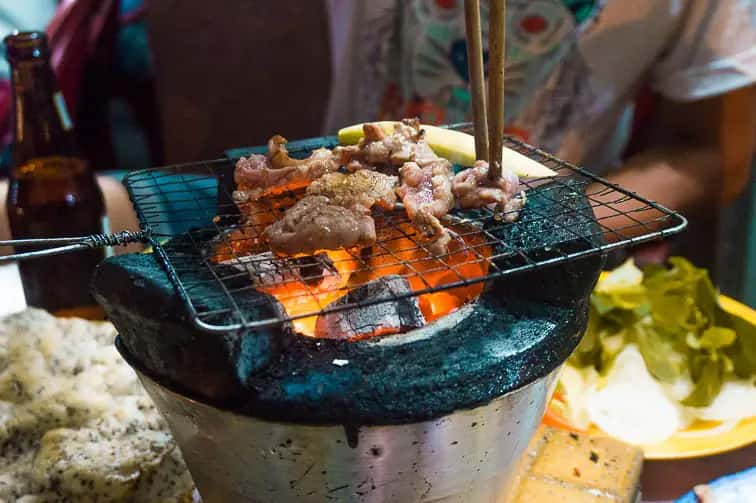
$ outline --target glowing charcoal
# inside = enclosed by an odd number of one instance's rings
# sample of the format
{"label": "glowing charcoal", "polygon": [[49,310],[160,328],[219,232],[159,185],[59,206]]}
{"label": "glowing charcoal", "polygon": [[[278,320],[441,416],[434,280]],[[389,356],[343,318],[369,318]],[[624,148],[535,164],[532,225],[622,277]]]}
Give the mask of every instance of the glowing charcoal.
{"label": "glowing charcoal", "polygon": [[392,299],[384,302],[347,309],[323,314],[318,317],[315,330],[315,337],[337,339],[355,339],[399,333],[408,330],[422,327],[425,323],[425,319],[421,311],[417,297],[395,298],[399,296],[409,294],[413,291],[407,280],[397,275],[387,275],[352,290],[347,294],[329,305],[328,308],[367,302],[379,299]]}

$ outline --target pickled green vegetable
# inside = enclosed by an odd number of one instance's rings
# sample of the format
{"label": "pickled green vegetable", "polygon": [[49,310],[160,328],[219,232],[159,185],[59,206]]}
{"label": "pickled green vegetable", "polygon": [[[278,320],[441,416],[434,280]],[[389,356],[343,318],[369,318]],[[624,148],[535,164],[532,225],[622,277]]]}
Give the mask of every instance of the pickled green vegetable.
{"label": "pickled green vegetable", "polygon": [[748,378],[756,374],[756,326],[729,314],[719,305],[717,292],[705,270],[696,267],[682,257],[669,258],[669,267],[651,266],[640,271],[630,260],[600,280],[592,294],[588,325],[584,339],[570,358],[570,364],[579,367],[593,366],[603,375],[610,369],[614,359],[627,344],[633,343],[637,345],[650,374],[660,381],[671,382],[681,377],[689,377],[695,386],[690,394],[681,401],[683,405],[701,407],[709,405],[718,394],[723,382],[729,378]]}

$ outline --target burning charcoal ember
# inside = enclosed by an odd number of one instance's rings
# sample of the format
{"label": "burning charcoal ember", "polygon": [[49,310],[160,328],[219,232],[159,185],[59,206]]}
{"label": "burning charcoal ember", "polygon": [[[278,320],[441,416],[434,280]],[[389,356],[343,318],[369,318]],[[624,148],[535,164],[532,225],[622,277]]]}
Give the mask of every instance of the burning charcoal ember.
{"label": "burning charcoal ember", "polygon": [[309,286],[316,286],[320,284],[327,275],[340,275],[331,258],[326,253],[320,253],[313,256],[306,256],[295,259],[299,266],[299,274],[303,281]]}
{"label": "burning charcoal ember", "polygon": [[488,179],[489,164],[485,161],[477,161],[473,168],[465,169],[452,178],[452,190],[458,206],[465,209],[480,208],[491,205],[495,205],[496,209],[502,212],[505,221],[511,222],[517,219],[519,211],[525,204],[524,192],[518,198],[519,180],[516,174],[509,169],[502,169],[502,176],[494,182]]}
{"label": "burning charcoal ember", "polygon": [[233,194],[234,201],[238,204],[254,201],[266,196],[277,194],[306,187],[309,183],[329,172],[336,171],[339,166],[331,151],[324,148],[314,150],[308,159],[296,159],[290,158],[286,149],[287,140],[277,135],[269,139],[267,155],[252,154],[248,157],[243,157],[237,161],[234,173],[234,179],[237,187]]}
{"label": "burning charcoal ember", "polygon": [[[407,297],[400,299],[333,312],[322,314],[317,319],[315,336],[323,338],[352,340],[372,336],[395,334],[424,326],[425,319],[420,309],[417,297]],[[353,304],[379,299],[391,299],[397,296],[407,294],[412,291],[406,279],[397,275],[388,275],[372,281],[352,290],[346,295],[329,305],[328,308]]]}
{"label": "burning charcoal ember", "polygon": [[332,204],[329,199],[323,196],[307,196],[284,213],[283,218],[266,229],[265,234],[274,252],[285,255],[312,254],[320,250],[333,250],[357,246],[361,247],[374,245],[376,238],[375,224],[368,209],[360,206],[350,209]]}
{"label": "burning charcoal ember", "polygon": [[432,248],[435,254],[444,254],[450,239],[448,231],[441,223],[439,219],[445,216],[454,206],[454,196],[452,192],[451,175],[451,164],[445,160],[439,159],[421,166],[415,162],[405,163],[400,170],[402,184],[396,191],[402,199],[407,214],[417,228],[427,237],[434,241]]}
{"label": "burning charcoal ember", "polygon": [[262,286],[275,285],[302,281],[310,286],[315,286],[321,283],[328,274],[338,274],[331,259],[324,252],[316,255],[293,258],[283,258],[277,257],[271,252],[264,252],[258,254],[241,256],[223,261],[219,264],[227,265],[239,270],[248,272],[253,284],[258,287]]}
{"label": "burning charcoal ember", "polygon": [[244,225],[231,227],[220,232],[206,241],[204,246],[201,247],[202,253],[205,257],[214,263],[227,264],[232,264],[237,256],[248,254],[255,254],[255,251],[264,249],[266,242],[262,233],[253,225]]}
{"label": "burning charcoal ember", "polygon": [[398,184],[398,177],[387,175],[378,172],[366,170],[361,170],[351,174],[345,174],[337,172],[327,174],[311,183],[307,190],[307,195],[319,195],[327,197],[332,203],[347,208],[352,208],[358,205],[370,209],[374,204],[385,210],[392,210],[396,203],[396,195],[395,190]]}

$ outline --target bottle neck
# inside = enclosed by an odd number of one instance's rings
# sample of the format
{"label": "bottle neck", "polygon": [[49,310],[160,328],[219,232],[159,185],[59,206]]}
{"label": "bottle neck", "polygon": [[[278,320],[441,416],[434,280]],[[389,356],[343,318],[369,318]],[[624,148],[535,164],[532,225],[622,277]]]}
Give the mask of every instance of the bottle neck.
{"label": "bottle neck", "polygon": [[77,153],[73,130],[73,126],[48,58],[33,58],[13,62],[11,68],[11,76],[13,91],[13,131],[14,135],[13,154],[13,165],[19,166],[33,159],[54,156],[75,157]]}

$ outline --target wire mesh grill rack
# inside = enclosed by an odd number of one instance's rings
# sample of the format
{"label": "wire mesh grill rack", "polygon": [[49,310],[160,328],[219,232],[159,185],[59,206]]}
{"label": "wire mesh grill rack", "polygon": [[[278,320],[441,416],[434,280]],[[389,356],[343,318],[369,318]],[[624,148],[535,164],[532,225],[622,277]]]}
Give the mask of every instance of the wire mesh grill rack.
{"label": "wire mesh grill rack", "polygon": [[[278,257],[271,253],[261,232],[302,195],[290,192],[258,201],[244,211],[250,216],[243,220],[232,199],[234,163],[227,158],[139,171],[128,174],[125,182],[143,228],[150,232],[155,253],[181,297],[194,324],[205,331],[223,331],[265,327],[414,296],[424,300],[442,291],[463,298],[475,298],[485,282],[565,263],[676,234],[687,225],[683,216],[522,142],[507,138],[504,145],[558,172],[555,178],[522,181],[529,199],[518,220],[509,223],[493,210],[452,211],[446,224],[453,232],[448,254],[434,256],[425,238],[414,228],[401,207],[391,211],[373,211],[378,241],[370,248],[329,251],[306,257]],[[344,295],[387,273],[404,277],[412,288],[408,291],[390,291],[384,295],[346,303]],[[315,147],[336,145],[334,137],[288,143],[292,156],[306,156]]]}

